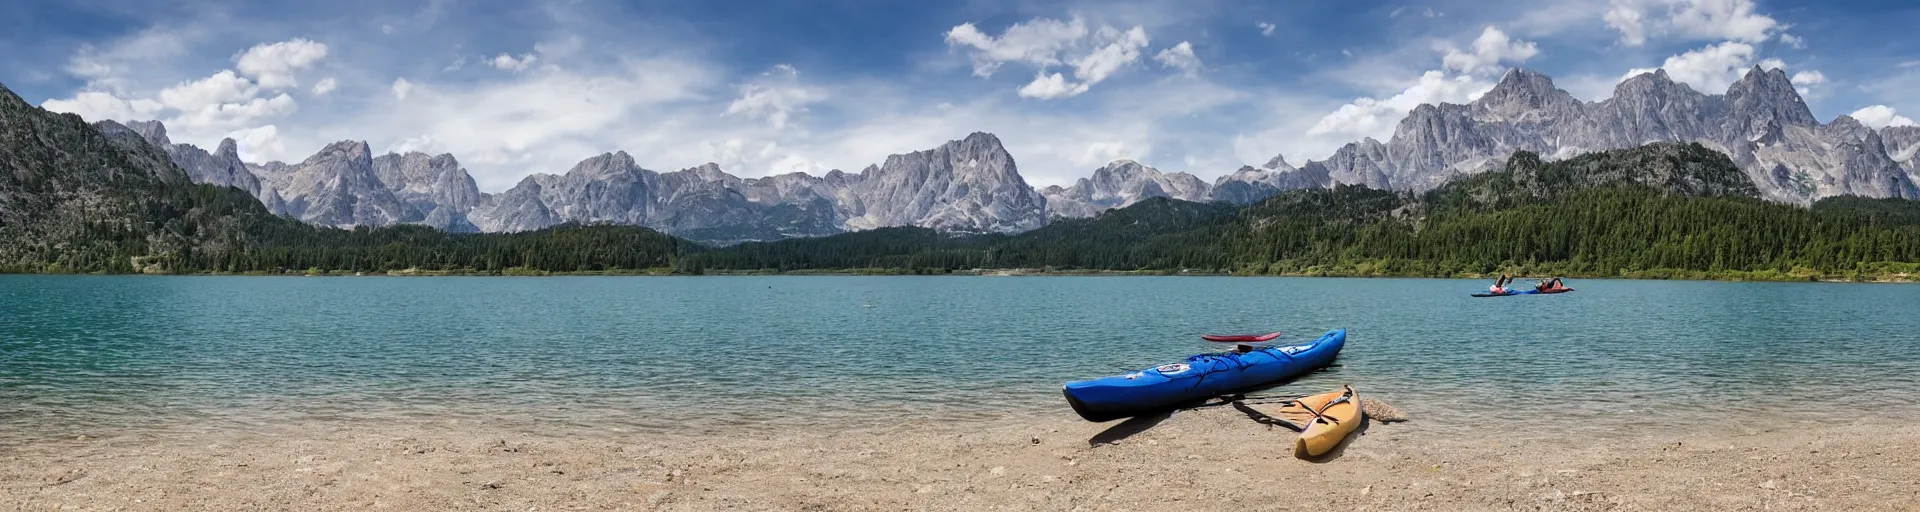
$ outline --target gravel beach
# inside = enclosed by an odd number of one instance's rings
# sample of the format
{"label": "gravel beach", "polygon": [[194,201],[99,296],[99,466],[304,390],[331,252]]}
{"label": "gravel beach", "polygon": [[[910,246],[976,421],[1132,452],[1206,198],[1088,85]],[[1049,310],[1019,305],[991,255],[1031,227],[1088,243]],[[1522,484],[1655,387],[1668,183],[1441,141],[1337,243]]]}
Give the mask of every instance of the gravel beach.
{"label": "gravel beach", "polygon": [[37,510],[1126,510],[1178,508],[1215,510],[1920,510],[1920,427],[1890,421],[1817,425],[1767,425],[1727,433],[1625,432],[1612,438],[1489,431],[1468,436],[1438,434],[1420,422],[1372,423],[1331,456],[1317,460],[1296,459],[1290,451],[1291,432],[1257,423],[1231,407],[1211,407],[1126,423],[1095,424],[1055,417],[952,423],[913,422],[881,428],[801,431],[764,430],[717,435],[642,433],[557,425],[488,426],[457,422],[347,422],[44,439],[0,446],[0,509]]}

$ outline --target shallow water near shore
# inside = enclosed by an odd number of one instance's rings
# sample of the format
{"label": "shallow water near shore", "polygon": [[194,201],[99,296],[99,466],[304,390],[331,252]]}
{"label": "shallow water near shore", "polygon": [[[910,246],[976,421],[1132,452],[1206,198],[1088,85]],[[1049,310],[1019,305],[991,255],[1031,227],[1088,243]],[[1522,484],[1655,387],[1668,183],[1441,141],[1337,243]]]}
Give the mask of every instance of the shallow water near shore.
{"label": "shallow water near shore", "polygon": [[1582,280],[1569,282],[1576,293],[1471,299],[1487,282],[1454,280],[1165,277],[720,277],[388,278],[0,276],[0,439],[12,441],[89,433],[255,428],[274,424],[345,421],[557,425],[636,432],[741,432],[768,429],[880,428],[906,421],[991,421],[1026,417],[1073,418],[1058,392],[1062,382],[1125,372],[1219,348],[1197,339],[1204,332],[1286,331],[1282,340],[1307,340],[1335,327],[1350,329],[1338,364],[1273,392],[1314,393],[1348,383],[1415,416],[1421,430],[1615,436],[1696,428],[1776,427],[1920,415],[1920,287],[1901,285]]}

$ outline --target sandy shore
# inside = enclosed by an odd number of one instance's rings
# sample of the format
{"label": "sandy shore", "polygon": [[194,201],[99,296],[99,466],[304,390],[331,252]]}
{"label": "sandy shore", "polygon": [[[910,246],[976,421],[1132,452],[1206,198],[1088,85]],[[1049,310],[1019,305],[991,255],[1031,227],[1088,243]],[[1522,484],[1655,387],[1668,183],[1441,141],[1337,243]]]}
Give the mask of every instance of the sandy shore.
{"label": "sandy shore", "polygon": [[1229,407],[1184,411],[1144,429],[1055,418],[963,424],[919,424],[838,432],[763,432],[704,437],[595,431],[579,427],[503,428],[463,425],[299,424],[260,431],[148,434],[38,441],[0,448],[0,509],[177,510],[1341,510],[1920,510],[1920,426],[1870,423],[1701,435],[1624,435],[1615,440],[1561,439],[1502,440],[1497,432],[1475,439],[1441,436],[1415,422],[1372,424],[1329,459],[1310,461],[1291,456],[1289,432],[1257,424]]}

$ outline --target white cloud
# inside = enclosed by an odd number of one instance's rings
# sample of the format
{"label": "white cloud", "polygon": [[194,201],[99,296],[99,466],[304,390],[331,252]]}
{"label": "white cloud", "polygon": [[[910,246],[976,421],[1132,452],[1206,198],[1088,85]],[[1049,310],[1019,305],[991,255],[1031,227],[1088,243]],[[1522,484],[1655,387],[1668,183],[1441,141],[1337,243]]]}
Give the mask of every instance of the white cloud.
{"label": "white cloud", "polygon": [[635,58],[616,67],[590,72],[562,69],[504,77],[499,81],[416,83],[402,78],[394,82],[395,97],[406,101],[381,103],[378,107],[302,136],[314,149],[330,140],[351,137],[378,145],[410,140],[410,148],[452,153],[467,167],[484,190],[505,190],[530,172],[561,172],[584,157],[625,148],[647,166],[694,165],[700,140],[711,140],[721,126],[697,125],[700,119],[712,119],[714,104],[683,105],[698,96],[696,91],[720,86],[707,68],[676,60]]}
{"label": "white cloud", "polygon": [[1750,44],[1728,41],[1668,57],[1659,68],[1635,68],[1619,78],[1619,82],[1658,69],[1664,69],[1673,80],[1688,84],[1697,91],[1711,94],[1723,92],[1733,83],[1738,80],[1753,63],[1754,49]]}
{"label": "white cloud", "polygon": [[96,122],[106,120],[117,120],[121,121],[150,119],[162,109],[162,105],[156,101],[141,99],[127,100],[108,92],[94,91],[78,92],[73,99],[49,99],[42,103],[41,107],[51,111],[75,114],[90,122]]}
{"label": "white cloud", "polygon": [[1726,40],[1753,43],[1765,41],[1783,26],[1769,16],[1755,13],[1756,6],[1752,0],[1612,0],[1611,8],[1604,16],[1605,23],[1620,33],[1620,43],[1629,46],[1641,46],[1654,37],[1671,37],[1686,41],[1709,40]]}
{"label": "white cloud", "polygon": [[792,114],[806,111],[806,105],[820,101],[823,97],[798,84],[798,70],[789,64],[780,64],[763,74],[758,80],[740,86],[740,96],[731,102],[724,111],[723,116],[742,115],[767,121],[776,130],[785,128]]}
{"label": "white cloud", "polygon": [[[1277,27],[1273,24],[1264,21],[1262,22],[1257,22],[1256,25],[1259,29],[1262,36],[1271,36]],[[1398,10],[1394,11],[1397,15]]]}
{"label": "white cloud", "polygon": [[338,89],[338,84],[336,79],[332,77],[327,77],[316,83],[312,90],[312,94],[324,96]]}
{"label": "white cloud", "polygon": [[1776,58],[1769,58],[1761,60],[1757,64],[1757,66],[1766,70],[1785,70],[1786,66],[1783,60]]}
{"label": "white cloud", "polygon": [[171,134],[176,131],[185,134],[203,134],[200,138],[212,137],[216,134],[222,134],[254,125],[263,119],[291,114],[297,110],[297,103],[285,92],[271,98],[253,97],[242,102],[211,104],[191,110],[183,110],[179,116],[164,120]]}
{"label": "white cloud", "polygon": [[277,126],[270,124],[258,127],[238,130],[229,133],[227,137],[235,139],[236,147],[241,160],[250,162],[283,161],[289,158],[285,143],[279,138]]}
{"label": "white cloud", "polygon": [[1785,33],[1779,34],[1779,39],[1793,48],[1798,49],[1804,49],[1804,39],[1794,35]]}
{"label": "white cloud", "polygon": [[1164,49],[1155,56],[1155,60],[1165,67],[1178,69],[1188,76],[1194,76],[1203,66],[1202,62],[1193,51],[1190,42],[1184,41],[1170,48]]}
{"label": "white cloud", "polygon": [[1077,16],[1068,21],[1040,18],[1014,24],[998,37],[986,35],[969,22],[954,27],[946,33],[946,42],[952,46],[965,46],[973,49],[974,75],[987,78],[1006,62],[1019,62],[1040,66],[1061,65],[1060,54],[1073,47],[1090,33],[1083,20]]}
{"label": "white cloud", "polygon": [[[1150,39],[1143,26],[1122,30],[1108,25],[1090,30],[1083,19],[1077,16],[1070,20],[1039,18],[1015,24],[997,37],[983,32],[970,23],[955,26],[945,34],[949,46],[966,48],[971,55],[974,76],[989,77],[1005,63],[1021,63],[1037,68],[1037,78],[1019,89],[1021,98],[1054,99],[1078,95],[1140,60]],[[1070,66],[1073,72],[1071,81],[1062,73],[1048,71],[1056,66]]]}
{"label": "white cloud", "polygon": [[467,57],[463,56],[458,57],[451,63],[442,70],[445,71],[456,71],[461,69],[467,64]]}
{"label": "white cloud", "polygon": [[1149,39],[1143,27],[1136,26],[1128,30],[1121,31],[1105,27],[1101,29],[1098,39],[1105,40],[1105,44],[1089,54],[1072,62],[1076,78],[1090,86],[1106,79],[1119,69],[1139,60],[1141,56],[1141,51],[1149,44]]}
{"label": "white cloud", "polygon": [[253,46],[236,58],[237,68],[240,72],[255,79],[262,88],[275,89],[297,86],[296,72],[312,66],[327,56],[328,50],[327,45],[302,38],[297,38],[287,41]]}
{"label": "white cloud", "polygon": [[1474,41],[1470,51],[1448,47],[1443,57],[1443,66],[1447,69],[1473,74],[1491,74],[1503,70],[1502,64],[1508,63],[1517,64],[1522,63],[1538,55],[1539,51],[1535,43],[1511,38],[1505,32],[1488,25]]}
{"label": "white cloud", "polygon": [[1071,83],[1060,73],[1047,73],[1043,71],[1036,75],[1034,80],[1018,89],[1018,95],[1024,98],[1043,99],[1041,100],[1071,97],[1083,93],[1089,89],[1089,85],[1084,83]]}
{"label": "white cloud", "polygon": [[1493,83],[1467,75],[1448,77],[1443,71],[1433,70],[1425,73],[1414,83],[1395,95],[1387,98],[1360,98],[1323,117],[1305,132],[1310,136],[1337,136],[1349,138],[1372,137],[1383,141],[1392,134],[1396,124],[1418,105],[1429,103],[1466,103],[1482,95],[1493,87]]}
{"label": "white cloud", "polygon": [[487,61],[489,65],[497,69],[519,72],[530,67],[539,59],[536,55],[529,53],[516,57],[509,54],[503,53]]}
{"label": "white cloud", "polygon": [[404,100],[408,98],[416,85],[404,78],[398,78],[391,84],[391,90],[394,97],[399,100]]}
{"label": "white cloud", "polygon": [[1808,70],[1795,73],[1790,79],[1796,87],[1796,91],[1804,97],[1810,97],[1819,96],[1828,80],[1823,73],[1817,70]]}
{"label": "white cloud", "polygon": [[1078,158],[1073,161],[1077,164],[1092,166],[1102,166],[1113,161],[1123,159],[1137,159],[1142,157],[1131,151],[1126,143],[1121,141],[1099,141],[1087,145],[1086,148]]}
{"label": "white cloud", "polygon": [[260,89],[251,81],[237,75],[232,70],[222,70],[206,78],[183,83],[161,90],[158,96],[160,103],[170,108],[183,111],[194,111],[212,105],[245,101],[256,96]]}
{"label": "white cloud", "polygon": [[1863,124],[1874,129],[1878,129],[1890,126],[1912,126],[1916,124],[1912,119],[1898,115],[1894,109],[1885,105],[1873,105],[1855,111],[1848,115]]}

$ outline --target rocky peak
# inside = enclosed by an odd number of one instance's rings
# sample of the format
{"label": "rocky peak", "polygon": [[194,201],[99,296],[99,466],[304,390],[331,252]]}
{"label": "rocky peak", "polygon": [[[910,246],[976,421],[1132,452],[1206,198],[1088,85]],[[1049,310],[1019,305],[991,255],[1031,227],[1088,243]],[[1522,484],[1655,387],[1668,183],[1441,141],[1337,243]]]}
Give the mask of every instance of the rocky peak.
{"label": "rocky peak", "polygon": [[319,152],[305,160],[299,165],[312,165],[325,161],[343,161],[357,164],[364,162],[364,167],[371,170],[371,150],[365,141],[344,140],[329,144]]}
{"label": "rocky peak", "polygon": [[1683,93],[1698,93],[1686,84],[1674,81],[1664,69],[1657,69],[1652,72],[1639,74],[1625,80],[1615,86],[1611,100],[1618,101],[1624,98],[1630,98],[1652,96],[1664,96]]}
{"label": "rocky peak", "polygon": [[1750,129],[1767,120],[1774,120],[1785,126],[1813,127],[1819,124],[1795,88],[1785,71],[1781,69],[1765,70],[1756,66],[1744,75],[1742,79],[1731,85],[1725,96],[1728,107],[1733,116],[1732,121],[1739,124],[1729,129]]}
{"label": "rocky peak", "polygon": [[223,138],[218,145],[214,152],[214,156],[222,159],[226,159],[234,161],[239,161],[240,159],[237,153],[237,142],[231,138]]}
{"label": "rocky peak", "polygon": [[604,153],[585,159],[578,163],[565,174],[569,177],[592,178],[607,177],[635,172],[639,169],[633,158],[623,150],[610,153]]}
{"label": "rocky peak", "polygon": [[1282,154],[1277,154],[1262,166],[1262,168],[1270,170],[1285,172],[1296,170],[1296,168],[1288,163]]}
{"label": "rocky peak", "polygon": [[160,121],[153,120],[151,121],[130,121],[123,123],[126,127],[132,130],[153,145],[160,148],[166,149],[172,146],[165,127]]}
{"label": "rocky peak", "polygon": [[1556,87],[1549,76],[1530,69],[1514,68],[1505,74],[1495,87],[1471,104],[1482,109],[1507,114],[1517,114],[1535,110],[1554,110],[1580,105],[1579,101],[1569,93]]}

